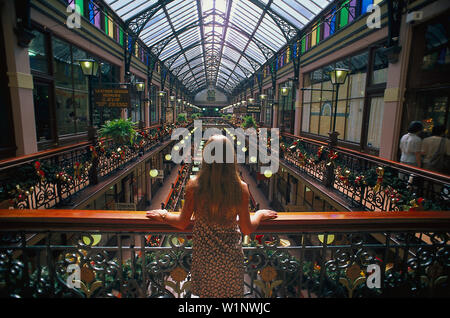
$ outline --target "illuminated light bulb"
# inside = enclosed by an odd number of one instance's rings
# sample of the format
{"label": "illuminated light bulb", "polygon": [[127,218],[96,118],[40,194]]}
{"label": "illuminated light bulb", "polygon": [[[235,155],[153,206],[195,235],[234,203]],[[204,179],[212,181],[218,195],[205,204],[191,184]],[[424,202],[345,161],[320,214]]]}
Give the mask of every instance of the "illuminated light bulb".
{"label": "illuminated light bulb", "polygon": [[[175,152],[176,151],[180,150],[179,149],[179,148],[176,144],[174,147]],[[170,160],[170,159],[166,159],[169,160]],[[165,157],[167,158],[167,156]]]}
{"label": "illuminated light bulb", "polygon": [[157,169],[153,169],[149,171],[151,172],[149,173],[151,177],[156,177],[158,174],[158,170]]}
{"label": "illuminated light bulb", "polygon": [[264,176],[268,178],[270,178],[272,175],[272,171],[270,170],[265,170],[264,172]]}
{"label": "illuminated light bulb", "polygon": [[244,146],[242,149],[243,152],[246,152],[247,150],[246,146],[245,148]]}
{"label": "illuminated light bulb", "polygon": [[93,234],[90,236],[83,236],[83,242],[84,244],[89,246],[93,246],[97,245],[100,241],[102,237],[98,234]]}
{"label": "illuminated light bulb", "polygon": [[171,160],[171,155],[170,154],[166,154],[165,157],[166,160]]}
{"label": "illuminated light bulb", "polygon": [[253,156],[251,158],[250,156],[250,161],[254,163],[257,161],[257,158]]}
{"label": "illuminated light bulb", "polygon": [[241,145],[241,142],[239,141],[237,141],[237,145]]}
{"label": "illuminated light bulb", "polygon": [[184,140],[182,140],[181,139],[180,144],[184,144]]}
{"label": "illuminated light bulb", "polygon": [[[327,244],[331,244],[334,240],[334,235],[330,234],[328,234],[327,237]],[[324,236],[325,235],[321,234],[317,236],[319,237],[318,238],[321,243],[324,243]]]}

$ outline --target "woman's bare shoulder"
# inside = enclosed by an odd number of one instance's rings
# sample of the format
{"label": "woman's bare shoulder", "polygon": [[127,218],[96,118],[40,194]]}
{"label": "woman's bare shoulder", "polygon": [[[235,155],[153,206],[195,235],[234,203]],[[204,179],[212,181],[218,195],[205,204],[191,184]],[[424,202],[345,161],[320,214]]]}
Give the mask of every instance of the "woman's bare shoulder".
{"label": "woman's bare shoulder", "polygon": [[248,194],[248,184],[241,180],[241,187],[244,193],[247,194]]}

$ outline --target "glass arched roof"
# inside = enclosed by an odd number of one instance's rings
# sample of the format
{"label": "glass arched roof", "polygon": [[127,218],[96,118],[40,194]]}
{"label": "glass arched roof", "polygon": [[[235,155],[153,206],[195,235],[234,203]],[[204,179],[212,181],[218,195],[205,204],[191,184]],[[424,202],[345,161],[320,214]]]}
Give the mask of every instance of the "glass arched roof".
{"label": "glass arched roof", "polygon": [[104,0],[124,21],[165,65],[183,84],[187,89],[194,93],[211,86],[229,93],[242,81],[250,77],[269,59],[327,6],[333,0]]}

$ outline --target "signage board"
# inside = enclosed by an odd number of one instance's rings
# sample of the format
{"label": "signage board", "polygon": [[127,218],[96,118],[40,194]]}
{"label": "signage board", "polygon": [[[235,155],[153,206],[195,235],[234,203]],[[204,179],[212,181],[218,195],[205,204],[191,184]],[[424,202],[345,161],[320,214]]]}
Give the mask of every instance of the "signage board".
{"label": "signage board", "polygon": [[260,105],[248,105],[247,108],[246,112],[249,113],[259,113],[261,112],[261,108]]}
{"label": "signage board", "polygon": [[93,90],[93,97],[94,105],[98,107],[111,107],[126,108],[130,107],[130,96],[128,88],[97,88]]}

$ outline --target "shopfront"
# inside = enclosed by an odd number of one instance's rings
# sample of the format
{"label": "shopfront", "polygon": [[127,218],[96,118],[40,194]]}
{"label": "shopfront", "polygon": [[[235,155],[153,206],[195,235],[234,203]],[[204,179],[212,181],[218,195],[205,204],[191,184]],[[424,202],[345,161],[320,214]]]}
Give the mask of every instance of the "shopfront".
{"label": "shopfront", "polygon": [[413,37],[412,41],[414,48],[411,52],[406,97],[406,102],[403,109],[402,128],[401,134],[405,133],[410,122],[414,120],[419,120],[423,122],[425,128],[422,137],[429,136],[434,125],[445,125],[447,137],[450,126],[449,114],[450,96],[450,44],[449,40],[450,36],[450,11],[447,11],[435,18],[413,28]]}
{"label": "shopfront", "polygon": [[[332,124],[336,115],[336,129],[340,143],[346,147],[375,154],[379,152],[384,106],[384,91],[386,87],[388,64],[386,52],[383,43],[378,43],[366,49],[307,73],[303,74],[303,90],[301,131],[302,135],[321,140],[327,140],[332,128]],[[339,86],[337,108],[336,114],[334,114],[336,95],[336,91],[331,82],[329,72],[336,68],[350,69],[350,73],[345,83]]]}
{"label": "shopfront", "polygon": [[[33,31],[34,37],[28,48],[31,72],[33,76],[33,93],[35,116],[37,140],[39,150],[85,138],[89,122],[89,91],[88,78],[84,76],[80,66],[78,60],[90,58],[99,62],[99,67],[97,75],[92,77],[92,89],[99,87],[107,87],[119,83],[120,72],[119,67],[89,53],[73,44],[66,41],[36,25]],[[93,107],[93,124],[98,127],[108,120],[120,117],[120,109],[104,107],[99,108]]]}

